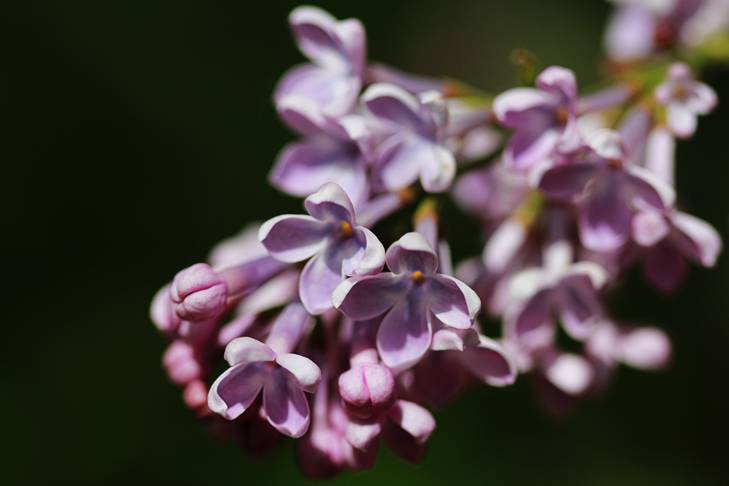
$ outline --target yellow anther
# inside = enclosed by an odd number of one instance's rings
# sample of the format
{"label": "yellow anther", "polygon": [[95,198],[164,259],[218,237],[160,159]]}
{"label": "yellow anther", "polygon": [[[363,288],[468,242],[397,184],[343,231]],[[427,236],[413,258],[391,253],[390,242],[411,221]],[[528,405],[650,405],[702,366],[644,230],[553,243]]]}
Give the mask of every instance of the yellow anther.
{"label": "yellow anther", "polygon": [[340,225],[340,229],[342,233],[345,237],[351,237],[355,234],[354,233],[353,229],[350,223],[345,221],[342,221]]}
{"label": "yellow anther", "polygon": [[424,274],[420,271],[416,271],[412,273],[411,278],[416,284],[422,283],[425,279],[425,278]]}
{"label": "yellow anther", "polygon": [[563,106],[560,106],[555,112],[555,121],[560,125],[566,125],[569,119],[569,112],[567,108]]}

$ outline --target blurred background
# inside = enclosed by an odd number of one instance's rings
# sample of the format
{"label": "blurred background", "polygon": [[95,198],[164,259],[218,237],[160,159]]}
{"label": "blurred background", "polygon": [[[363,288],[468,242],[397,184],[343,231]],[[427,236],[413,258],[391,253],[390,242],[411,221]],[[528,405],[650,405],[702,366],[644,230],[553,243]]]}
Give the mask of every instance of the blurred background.
{"label": "blurred background", "polygon": [[[19,2],[4,14],[5,53],[0,81],[0,141],[5,255],[2,267],[10,292],[4,291],[0,411],[4,451],[0,479],[4,483],[51,484],[71,479],[76,484],[295,484],[304,481],[297,468],[291,441],[267,457],[244,456],[234,445],[212,441],[181,403],[179,390],[166,380],[159,363],[165,342],[148,320],[148,305],[153,293],[178,270],[203,258],[213,243],[240,230],[247,222],[298,209],[301,203],[266,186],[266,175],[278,150],[293,137],[277,120],[270,98],[276,81],[287,68],[303,60],[291,40],[285,18],[296,2],[108,0],[47,3]],[[382,450],[374,471],[340,476],[332,484],[433,484],[469,481],[491,484],[688,485],[729,483],[726,439],[729,434],[729,396],[724,390],[729,372],[729,300],[726,292],[729,266],[726,254],[714,271],[693,269],[682,291],[669,299],[656,294],[634,274],[616,304],[616,314],[631,321],[661,324],[675,340],[675,362],[665,374],[646,374],[623,369],[605,399],[586,403],[569,420],[555,421],[542,414],[525,381],[507,389],[477,389],[437,415],[438,425],[423,465],[408,466]],[[368,29],[370,58],[423,74],[453,76],[494,92],[508,87],[515,77],[508,55],[516,47],[530,48],[543,63],[573,67],[583,87],[596,80],[602,30],[610,6],[598,0],[382,1],[316,3],[339,17],[358,16]],[[697,137],[679,147],[678,184],[683,206],[714,224],[725,237],[729,236],[729,204],[726,138],[729,109],[725,104],[701,122]],[[705,73],[722,98],[729,99],[729,69]]]}

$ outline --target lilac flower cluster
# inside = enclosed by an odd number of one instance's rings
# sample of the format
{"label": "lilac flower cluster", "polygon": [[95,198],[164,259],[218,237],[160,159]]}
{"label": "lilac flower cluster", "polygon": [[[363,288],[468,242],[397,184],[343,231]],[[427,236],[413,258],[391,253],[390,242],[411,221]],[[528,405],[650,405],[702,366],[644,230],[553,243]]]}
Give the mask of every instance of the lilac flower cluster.
{"label": "lilac flower cluster", "polygon": [[[357,19],[339,20],[314,7],[297,7],[288,18],[296,43],[309,62],[288,71],[275,89],[274,102],[282,121],[301,137],[283,149],[270,174],[271,184],[287,194],[304,198],[305,214],[277,216],[215,246],[207,261],[182,270],[152,299],[151,320],[171,340],[162,362],[171,380],[183,388],[184,402],[217,433],[257,452],[275,444],[280,436],[299,438],[299,463],[306,474],[317,478],[372,466],[380,442],[407,461],[419,461],[436,424],[430,407],[442,407],[473,383],[502,388],[526,374],[546,411],[559,415],[569,412],[579,400],[602,393],[620,363],[646,371],[664,368],[671,356],[671,342],[660,328],[616,323],[605,306],[605,295],[637,264],[657,290],[670,293],[679,287],[689,263],[713,267],[723,245],[717,232],[707,223],[678,209],[673,181],[675,141],[695,134],[698,116],[709,113],[718,102],[712,89],[695,78],[695,69],[671,56],[655,55],[673,45],[698,46],[725,24],[697,34],[697,17],[721,10],[726,2],[707,0],[643,1],[622,1],[607,31],[607,50],[615,64],[630,59],[606,79],[607,88],[582,96],[572,70],[554,66],[542,70],[533,83],[490,97],[458,83],[408,75],[367,60],[365,30]],[[471,236],[483,242],[483,252],[454,266],[438,202],[450,196],[478,227]],[[387,223],[417,203],[410,229]],[[503,327],[486,333],[481,321],[485,316],[501,320]],[[215,377],[224,358],[227,368]]]}

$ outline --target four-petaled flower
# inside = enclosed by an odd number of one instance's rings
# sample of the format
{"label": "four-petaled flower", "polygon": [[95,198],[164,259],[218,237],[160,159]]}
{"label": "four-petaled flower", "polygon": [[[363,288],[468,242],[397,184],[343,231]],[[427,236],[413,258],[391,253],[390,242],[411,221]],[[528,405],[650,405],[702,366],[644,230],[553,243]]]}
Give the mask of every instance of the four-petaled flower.
{"label": "four-petaled flower", "polygon": [[348,317],[358,321],[370,319],[386,313],[377,333],[377,348],[384,363],[395,370],[402,370],[416,363],[426,352],[431,344],[434,320],[459,329],[469,329],[482,304],[475,292],[462,282],[450,276],[437,273],[438,257],[424,237],[417,233],[412,232],[404,235],[387,250],[386,262],[390,272],[371,276],[349,278],[336,288],[333,298],[334,305]]}
{"label": "four-petaled flower", "polygon": [[320,371],[317,365],[309,359],[301,355],[289,353],[278,353],[266,344],[249,337],[241,337],[230,342],[225,351],[225,359],[231,366],[213,384],[209,392],[208,405],[211,410],[229,420],[234,420],[249,408],[262,390],[263,394],[263,410],[269,423],[283,434],[292,437],[300,437],[307,431],[310,420],[309,406],[304,392],[313,393],[320,378]]}
{"label": "four-petaled flower", "polygon": [[500,123],[514,132],[504,152],[504,162],[514,168],[526,170],[547,158],[558,148],[568,150],[576,147],[579,142],[579,134],[576,123],[578,94],[574,72],[564,68],[554,66],[546,69],[539,75],[536,81],[537,89],[529,88],[515,88],[507,91],[495,98],[493,105],[494,113]]}
{"label": "four-petaled flower", "polygon": [[347,276],[379,273],[383,266],[385,253],[384,248],[377,238],[369,229],[357,225],[351,201],[340,187],[333,183],[328,183],[305,200],[305,207],[309,215],[284,215],[273,218],[262,225],[259,234],[259,239],[273,257],[286,262],[308,261],[301,274],[299,286],[300,298],[307,311],[313,314],[320,314],[332,308],[332,292]]}
{"label": "four-petaled flower", "polygon": [[666,108],[667,124],[675,136],[682,138],[687,138],[693,135],[696,131],[698,115],[705,115],[712,111],[718,102],[717,96],[713,89],[707,85],[696,80],[689,66],[682,63],[675,63],[669,68],[666,80],[656,88],[655,96],[657,101]]}
{"label": "four-petaled flower", "polygon": [[586,151],[580,151],[564,164],[554,166],[536,178],[540,190],[552,199],[571,201],[577,204],[580,236],[583,245],[590,250],[607,252],[617,249],[627,241],[630,235],[631,218],[637,205],[644,205],[660,211],[672,206],[675,196],[673,189],[643,168],[634,164],[625,163],[626,154],[620,135],[610,130],[600,129],[591,133],[588,138]]}
{"label": "four-petaled flower", "polygon": [[381,83],[370,86],[363,94],[362,99],[365,110],[384,133],[384,139],[378,146],[374,164],[386,189],[397,190],[408,186],[419,178],[422,186],[428,192],[443,192],[449,188],[455,175],[456,165],[454,155],[442,144],[443,130],[447,116],[447,111],[438,94],[431,92],[423,94],[418,98],[395,85]]}

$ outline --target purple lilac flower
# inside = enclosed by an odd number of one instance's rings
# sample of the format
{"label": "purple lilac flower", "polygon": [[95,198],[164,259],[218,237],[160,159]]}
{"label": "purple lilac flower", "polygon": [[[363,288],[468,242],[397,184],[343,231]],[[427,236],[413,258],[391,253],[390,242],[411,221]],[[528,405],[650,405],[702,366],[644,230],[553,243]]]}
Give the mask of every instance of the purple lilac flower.
{"label": "purple lilac flower", "polygon": [[645,275],[657,288],[665,292],[671,292],[678,287],[686,273],[686,259],[705,267],[711,267],[715,264],[722,247],[721,237],[711,225],[704,221],[691,215],[675,210],[660,212],[646,208],[634,217],[632,225],[633,240],[644,250],[639,253]]}
{"label": "purple lilac flower", "polygon": [[334,183],[328,183],[306,199],[304,204],[309,215],[282,215],[268,221],[261,226],[258,238],[274,258],[287,262],[308,261],[301,274],[299,285],[299,293],[302,303],[311,314],[320,314],[332,308],[332,292],[348,276],[378,273],[383,267],[385,254],[383,246],[372,232],[356,223],[355,212],[350,200],[342,189]]}
{"label": "purple lilac flower", "polygon": [[575,147],[579,141],[579,135],[576,124],[578,94],[574,72],[564,68],[554,66],[546,69],[538,77],[536,83],[537,89],[529,88],[514,88],[498,96],[493,103],[494,114],[500,123],[514,132],[504,152],[504,162],[514,168],[525,170],[546,159],[559,147],[566,150]]}
{"label": "purple lilac flower", "polygon": [[212,385],[209,394],[208,405],[211,410],[229,420],[234,420],[246,411],[262,391],[263,397],[262,409],[271,425],[285,435],[292,437],[300,437],[307,431],[310,419],[308,402],[303,392],[314,392],[320,378],[320,370],[314,362],[304,356],[290,353],[302,332],[311,325],[311,318],[300,304],[290,304],[279,316],[265,344],[250,337],[237,338],[229,343],[225,351],[225,359],[231,366]]}
{"label": "purple lilac flower", "polygon": [[389,447],[400,457],[415,464],[421,460],[425,450],[425,445],[435,428],[435,420],[428,410],[416,403],[405,400],[397,400],[381,418],[373,422],[361,423],[350,421],[347,431],[347,438],[350,444],[357,449],[364,451],[369,449],[377,438],[382,437]]}
{"label": "purple lilac flower", "polygon": [[548,249],[554,256],[545,258],[545,265],[524,270],[512,278],[511,285],[512,304],[505,317],[505,334],[527,350],[542,348],[552,345],[555,338],[555,325],[553,316],[557,316],[565,331],[574,339],[582,341],[586,339],[602,315],[602,308],[598,292],[607,281],[607,271],[598,265],[587,261],[571,263],[571,249],[566,241],[552,243]]}
{"label": "purple lilac flower", "polygon": [[718,101],[717,96],[713,89],[705,84],[695,80],[690,68],[686,64],[676,63],[669,68],[667,78],[664,83],[657,87],[655,94],[657,101],[666,108],[667,124],[675,136],[682,138],[688,138],[695,133],[697,125],[697,116],[706,114],[713,110]]}
{"label": "purple lilac flower", "polygon": [[583,245],[591,250],[606,252],[619,248],[629,239],[632,214],[637,204],[643,204],[661,211],[672,205],[675,197],[674,190],[643,168],[633,164],[625,164],[626,151],[618,134],[609,130],[597,130],[589,135],[587,151],[580,152],[568,163],[557,165],[536,176],[538,187],[549,198],[565,201],[571,201],[577,204],[580,236]]}
{"label": "purple lilac flower", "polygon": [[322,126],[327,118],[337,117],[349,113],[355,105],[361,87],[366,55],[366,44],[364,28],[357,19],[339,21],[319,8],[306,6],[294,9],[289,16],[289,21],[296,43],[301,51],[313,63],[298,66],[290,70],[278,84],[274,97],[275,105],[282,119],[296,131],[306,133],[313,119],[315,126]]}
{"label": "purple lilac flower", "polygon": [[419,179],[423,188],[429,192],[442,192],[448,189],[454,177],[456,165],[454,156],[443,144],[444,129],[446,122],[446,109],[437,93],[429,92],[417,97],[394,85],[381,83],[370,86],[362,95],[362,103],[367,113],[386,135],[377,148],[374,164],[385,188],[390,191],[405,188]]}
{"label": "purple lilac flower", "polygon": [[631,326],[619,325],[609,320],[604,320],[597,327],[586,343],[585,350],[587,355],[595,364],[596,379],[593,387],[597,393],[603,391],[612,377],[617,366],[623,364],[636,369],[647,371],[656,371],[665,368],[671,360],[672,348],[671,341],[664,331],[656,327],[650,326]]}
{"label": "purple lilac flower", "polygon": [[434,332],[431,350],[412,370],[412,380],[408,391],[414,397],[436,407],[442,408],[451,401],[471,382],[482,383],[496,387],[511,385],[516,380],[517,370],[509,354],[499,342],[482,335],[474,328],[462,330],[444,327]]}
{"label": "purple lilac flower", "polygon": [[357,206],[367,198],[369,190],[367,175],[367,146],[371,139],[364,118],[354,115],[328,120],[321,126],[316,126],[311,121],[311,128],[306,131],[304,139],[288,145],[281,151],[269,176],[272,185],[288,194],[301,197],[314,193],[325,183],[337,182]]}
{"label": "purple lilac flower", "polygon": [[[604,41],[609,58],[622,62],[636,61],[647,57],[654,53],[671,47],[681,41],[692,43],[698,42],[713,29],[698,27],[694,18],[711,0],[612,0],[619,5],[609,21]],[[720,27],[723,22],[717,22]],[[707,15],[704,11],[701,16]]]}
{"label": "purple lilac flower", "polygon": [[402,370],[414,364],[424,355],[431,345],[433,322],[438,321],[452,327],[462,329],[470,328],[473,320],[480,308],[480,300],[474,292],[462,282],[452,277],[437,273],[438,261],[436,253],[419,233],[408,233],[388,248],[385,259],[390,272],[371,276],[350,278],[337,287],[333,296],[334,305],[348,317],[358,321],[372,319],[385,313],[377,335],[377,347],[384,363],[393,369]]}

